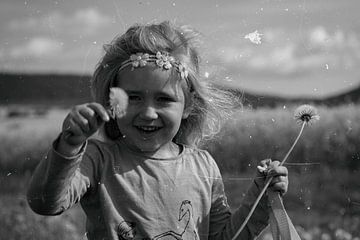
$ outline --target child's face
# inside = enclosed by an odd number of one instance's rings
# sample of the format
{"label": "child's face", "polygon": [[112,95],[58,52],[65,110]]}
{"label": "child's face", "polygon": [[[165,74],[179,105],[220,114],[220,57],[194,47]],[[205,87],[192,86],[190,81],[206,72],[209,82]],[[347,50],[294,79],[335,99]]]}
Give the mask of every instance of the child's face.
{"label": "child's face", "polygon": [[179,74],[153,66],[154,65],[150,64],[145,67],[137,68],[132,71],[128,68],[120,72],[118,78],[118,86],[126,91],[129,97],[129,104],[124,117],[116,120],[120,131],[123,135],[123,141],[134,150],[142,152],[152,156],[163,157],[168,157],[173,156],[171,149],[175,149],[172,140],[178,131],[182,120],[188,116],[188,111],[185,107],[185,100],[184,93],[181,86],[183,80],[179,80]]}

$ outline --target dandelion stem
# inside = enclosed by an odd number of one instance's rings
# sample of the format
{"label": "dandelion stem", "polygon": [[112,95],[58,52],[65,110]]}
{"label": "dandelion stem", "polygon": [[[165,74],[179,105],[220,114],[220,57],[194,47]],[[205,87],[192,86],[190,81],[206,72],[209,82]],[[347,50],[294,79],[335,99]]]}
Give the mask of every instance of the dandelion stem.
{"label": "dandelion stem", "polygon": [[[273,178],[274,177],[270,177],[265,183],[264,188],[263,186],[262,190],[257,198],[254,203],[251,209],[246,218],[238,230],[233,237],[232,240],[234,240],[237,238],[248,222],[258,204],[260,200],[264,194],[271,182]],[[307,122],[305,121],[303,121],[301,128],[297,137],[289,150],[281,162],[280,161],[280,166],[282,166],[285,162],[289,156],[300,138],[302,134],[304,129]]]}
{"label": "dandelion stem", "polygon": [[283,159],[280,164],[280,166],[283,165],[291,153],[297,143],[301,136],[305,126],[307,122],[305,120],[302,124],[301,129],[299,132],[299,133],[293,144]]}

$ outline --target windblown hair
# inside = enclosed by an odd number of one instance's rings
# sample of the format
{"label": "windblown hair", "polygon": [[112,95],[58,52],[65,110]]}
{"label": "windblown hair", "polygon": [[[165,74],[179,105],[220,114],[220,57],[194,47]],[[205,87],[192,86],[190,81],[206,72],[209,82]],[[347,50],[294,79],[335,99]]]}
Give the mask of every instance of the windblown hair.
{"label": "windblown hair", "polygon": [[[119,67],[125,60],[129,59],[130,55],[139,52],[154,54],[159,51],[167,52],[177,58],[180,56],[186,56],[185,61],[186,66],[189,73],[186,79],[186,84],[182,84],[182,88],[185,96],[185,101],[191,112],[188,118],[182,120],[179,130],[174,139],[174,142],[190,145],[199,145],[204,140],[210,139],[219,132],[223,121],[230,117],[236,98],[234,95],[227,91],[218,88],[200,79],[200,59],[197,48],[199,41],[199,33],[186,26],[178,27],[166,21],[158,24],[135,25],[131,27],[122,35],[114,39],[111,43],[104,46],[105,53],[98,65],[92,78],[92,93],[95,100],[105,106],[109,106],[109,89],[115,85]],[[111,121],[105,124],[104,130],[105,136],[113,140],[118,139],[121,135],[114,119]]]}

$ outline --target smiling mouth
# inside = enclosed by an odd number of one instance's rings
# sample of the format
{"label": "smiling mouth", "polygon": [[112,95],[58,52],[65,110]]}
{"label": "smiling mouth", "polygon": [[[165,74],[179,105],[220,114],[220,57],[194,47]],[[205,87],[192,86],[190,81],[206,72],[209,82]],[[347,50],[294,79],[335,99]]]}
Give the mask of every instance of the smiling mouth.
{"label": "smiling mouth", "polygon": [[161,129],[161,127],[153,126],[136,126],[137,129],[144,133],[148,134],[153,133]]}

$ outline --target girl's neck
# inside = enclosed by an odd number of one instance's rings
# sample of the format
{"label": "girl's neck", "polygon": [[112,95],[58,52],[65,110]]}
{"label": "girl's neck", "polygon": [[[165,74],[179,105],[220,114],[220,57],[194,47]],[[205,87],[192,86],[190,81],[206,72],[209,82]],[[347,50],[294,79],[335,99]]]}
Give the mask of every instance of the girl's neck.
{"label": "girl's neck", "polygon": [[125,141],[119,140],[119,141],[121,145],[126,147],[126,149],[127,149],[134,154],[145,158],[157,160],[168,160],[175,159],[181,154],[183,150],[183,146],[173,142],[169,143],[168,146],[164,147],[153,152],[142,151],[141,149],[134,149],[136,148],[129,146]]}

